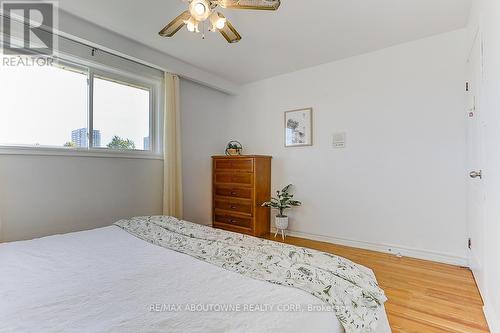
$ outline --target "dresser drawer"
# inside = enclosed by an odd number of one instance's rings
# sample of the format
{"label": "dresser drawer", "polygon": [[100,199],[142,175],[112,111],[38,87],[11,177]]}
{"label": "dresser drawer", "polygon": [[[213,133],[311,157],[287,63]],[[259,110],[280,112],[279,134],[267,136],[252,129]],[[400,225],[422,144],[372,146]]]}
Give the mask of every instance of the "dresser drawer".
{"label": "dresser drawer", "polygon": [[215,213],[215,223],[241,227],[246,228],[252,228],[252,220],[253,219],[244,217],[238,216],[234,216],[229,214]]}
{"label": "dresser drawer", "polygon": [[251,188],[239,187],[227,186],[219,185],[215,185],[215,195],[218,196],[230,197],[237,198],[248,199],[252,199],[252,190]]}
{"label": "dresser drawer", "polygon": [[253,174],[251,173],[232,173],[220,172],[216,172],[214,178],[215,176],[215,183],[218,184],[231,184],[252,185],[253,183]]}
{"label": "dresser drawer", "polygon": [[252,216],[252,202],[250,201],[241,201],[229,200],[215,197],[214,205],[215,209],[234,212],[247,215]]}
{"label": "dresser drawer", "polygon": [[214,162],[214,167],[215,171],[222,171],[249,172],[253,172],[254,168],[253,161],[252,159],[215,159]]}
{"label": "dresser drawer", "polygon": [[213,227],[234,232],[256,236],[263,236],[270,232],[270,209],[261,207],[261,203],[270,199],[271,175],[271,156],[245,155],[243,156],[212,156],[212,219]]}

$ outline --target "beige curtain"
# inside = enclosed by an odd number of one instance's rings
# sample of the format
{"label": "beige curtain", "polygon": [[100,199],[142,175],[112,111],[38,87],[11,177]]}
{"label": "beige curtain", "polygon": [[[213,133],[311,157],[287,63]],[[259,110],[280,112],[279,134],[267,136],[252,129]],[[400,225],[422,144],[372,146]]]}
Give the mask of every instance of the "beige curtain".
{"label": "beige curtain", "polygon": [[179,218],[183,218],[182,169],[181,139],[180,118],[180,106],[179,83],[179,77],[169,73],[165,73],[165,96],[163,148],[164,146],[164,179],[163,202],[163,214]]}

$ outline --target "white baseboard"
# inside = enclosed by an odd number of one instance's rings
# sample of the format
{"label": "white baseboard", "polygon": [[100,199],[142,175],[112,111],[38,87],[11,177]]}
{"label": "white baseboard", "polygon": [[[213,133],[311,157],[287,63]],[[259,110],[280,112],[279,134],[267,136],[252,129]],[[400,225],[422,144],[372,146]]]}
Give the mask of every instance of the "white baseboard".
{"label": "white baseboard", "polygon": [[495,314],[491,306],[487,304],[485,304],[483,308],[484,313],[491,333],[500,333],[500,319],[496,313]]}
{"label": "white baseboard", "polygon": [[[291,230],[287,230],[287,235],[319,241],[369,250],[403,256],[455,265],[460,266],[468,267],[468,259],[466,258],[444,253],[440,253],[432,251],[385,244],[380,244],[356,240],[334,237],[317,235],[301,232]],[[273,235],[275,231],[273,227],[272,231]]]}

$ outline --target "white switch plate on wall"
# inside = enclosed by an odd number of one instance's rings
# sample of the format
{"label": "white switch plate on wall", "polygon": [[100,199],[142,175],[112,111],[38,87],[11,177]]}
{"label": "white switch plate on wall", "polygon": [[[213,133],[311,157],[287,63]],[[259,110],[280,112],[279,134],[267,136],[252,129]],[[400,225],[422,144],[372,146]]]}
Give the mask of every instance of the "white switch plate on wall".
{"label": "white switch plate on wall", "polygon": [[344,132],[340,132],[338,133],[334,133],[333,136],[333,146],[335,149],[339,149],[347,147],[346,146],[346,133]]}

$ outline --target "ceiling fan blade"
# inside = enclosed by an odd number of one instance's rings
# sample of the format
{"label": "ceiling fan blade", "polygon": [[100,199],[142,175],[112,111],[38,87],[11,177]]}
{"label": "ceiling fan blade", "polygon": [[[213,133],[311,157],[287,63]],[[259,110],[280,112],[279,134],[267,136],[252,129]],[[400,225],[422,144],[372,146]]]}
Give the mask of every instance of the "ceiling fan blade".
{"label": "ceiling fan blade", "polygon": [[177,17],[161,30],[159,33],[162,37],[171,37],[177,32],[185,25],[184,21],[189,20],[190,16],[192,15],[188,12],[190,11],[185,11]]}
{"label": "ceiling fan blade", "polygon": [[277,10],[280,6],[280,0],[218,0],[219,5],[224,8],[233,9],[241,9],[262,10]]}
{"label": "ceiling fan blade", "polygon": [[[221,29],[218,30],[229,43],[235,43],[241,40],[241,36],[230,22],[230,21],[226,19],[225,26]],[[225,17],[222,13],[218,12],[219,17],[225,19]]]}

